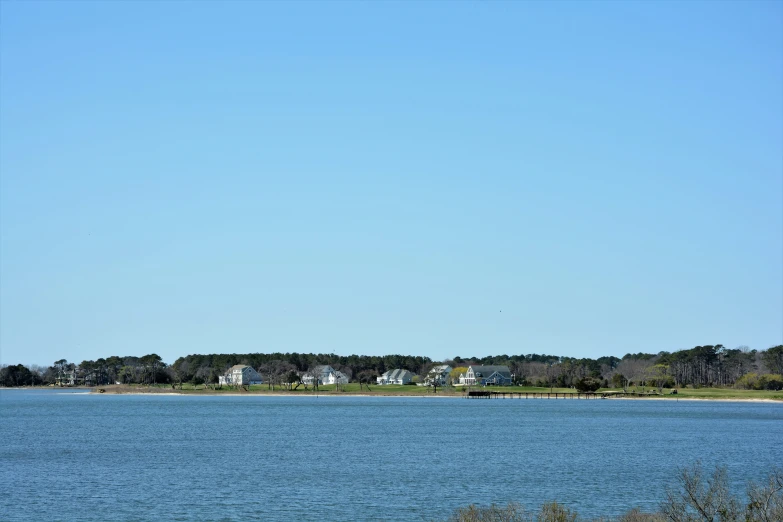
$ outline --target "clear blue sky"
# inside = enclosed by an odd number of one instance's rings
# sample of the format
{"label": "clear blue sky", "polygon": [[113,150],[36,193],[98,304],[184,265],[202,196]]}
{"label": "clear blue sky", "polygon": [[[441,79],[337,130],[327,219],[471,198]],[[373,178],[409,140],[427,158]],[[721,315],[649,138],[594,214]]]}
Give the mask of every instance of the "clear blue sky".
{"label": "clear blue sky", "polygon": [[763,349],[783,342],[783,4],[779,2],[366,3],[2,2],[0,34],[0,363],[41,363],[156,352],[168,363],[188,353],[301,352],[426,355],[435,359],[499,354],[544,353],[582,357],[681,349],[714,343]]}

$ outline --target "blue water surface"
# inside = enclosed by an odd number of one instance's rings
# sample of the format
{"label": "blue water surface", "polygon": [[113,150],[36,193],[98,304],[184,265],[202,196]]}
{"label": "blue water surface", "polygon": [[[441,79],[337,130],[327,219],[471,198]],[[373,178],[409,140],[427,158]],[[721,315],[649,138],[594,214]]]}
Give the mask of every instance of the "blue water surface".
{"label": "blue water surface", "polygon": [[0,520],[18,520],[428,520],[445,518],[457,506],[517,501],[531,509],[555,499],[586,517],[618,515],[637,505],[648,512],[657,509],[667,486],[675,485],[677,469],[700,460],[706,469],[725,465],[738,492],[749,479],[759,480],[775,465],[783,465],[783,404],[644,400],[466,400],[449,398],[100,395],[68,390],[0,390]]}

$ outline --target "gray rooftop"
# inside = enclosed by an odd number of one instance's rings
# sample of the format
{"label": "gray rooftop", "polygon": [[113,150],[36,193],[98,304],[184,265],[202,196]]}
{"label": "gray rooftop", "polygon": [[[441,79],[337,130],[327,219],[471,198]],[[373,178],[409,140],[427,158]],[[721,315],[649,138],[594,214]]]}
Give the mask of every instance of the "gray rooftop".
{"label": "gray rooftop", "polygon": [[402,379],[406,373],[410,374],[409,370],[401,369],[393,369],[395,370],[390,370],[384,373],[383,376],[386,380],[393,380]]}
{"label": "gray rooftop", "polygon": [[476,375],[482,377],[490,377],[494,373],[498,373],[507,379],[511,379],[511,375],[508,366],[502,365],[472,366],[471,367]]}

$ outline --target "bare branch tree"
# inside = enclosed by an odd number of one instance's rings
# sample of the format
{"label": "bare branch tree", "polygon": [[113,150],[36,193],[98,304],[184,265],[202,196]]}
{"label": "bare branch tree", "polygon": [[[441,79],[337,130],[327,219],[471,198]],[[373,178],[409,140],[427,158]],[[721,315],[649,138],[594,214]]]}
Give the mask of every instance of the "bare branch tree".
{"label": "bare branch tree", "polygon": [[769,476],[766,484],[757,484],[753,483],[749,484],[747,492],[749,502],[747,506],[746,520],[766,522],[778,522],[783,520],[783,470],[775,468]]}
{"label": "bare branch tree", "polygon": [[681,491],[667,490],[666,499],[661,507],[663,514],[672,522],[720,522],[739,521],[741,509],[738,501],[730,493],[726,469],[721,467],[716,468],[712,476],[705,479],[701,465],[699,461],[690,469],[686,468],[681,470],[678,479],[681,487]]}

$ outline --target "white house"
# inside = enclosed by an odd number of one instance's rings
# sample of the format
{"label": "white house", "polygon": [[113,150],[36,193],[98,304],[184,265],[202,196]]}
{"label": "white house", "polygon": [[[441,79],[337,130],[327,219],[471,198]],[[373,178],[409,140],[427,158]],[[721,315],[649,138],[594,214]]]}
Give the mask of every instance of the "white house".
{"label": "white house", "polygon": [[302,382],[307,385],[312,385],[314,381],[313,373],[314,373],[318,376],[318,385],[343,384],[347,384],[349,380],[347,375],[339,371],[335,370],[329,365],[316,366],[314,372],[309,372],[302,375]]}
{"label": "white house", "polygon": [[410,371],[402,369],[395,369],[385,372],[384,374],[377,378],[377,384],[381,385],[390,384],[407,384],[411,382],[413,375]]}
{"label": "white house", "polygon": [[436,365],[428,373],[423,385],[431,386],[437,382],[437,386],[446,386],[449,381],[450,372],[452,371],[452,367],[447,365]]}
{"label": "white house", "polygon": [[505,365],[483,366],[469,366],[465,374],[460,375],[459,381],[459,385],[511,385],[513,381],[509,368]]}
{"label": "white house", "polygon": [[219,376],[219,384],[224,385],[245,385],[262,384],[263,382],[259,373],[251,367],[246,365],[234,365],[223,375]]}

